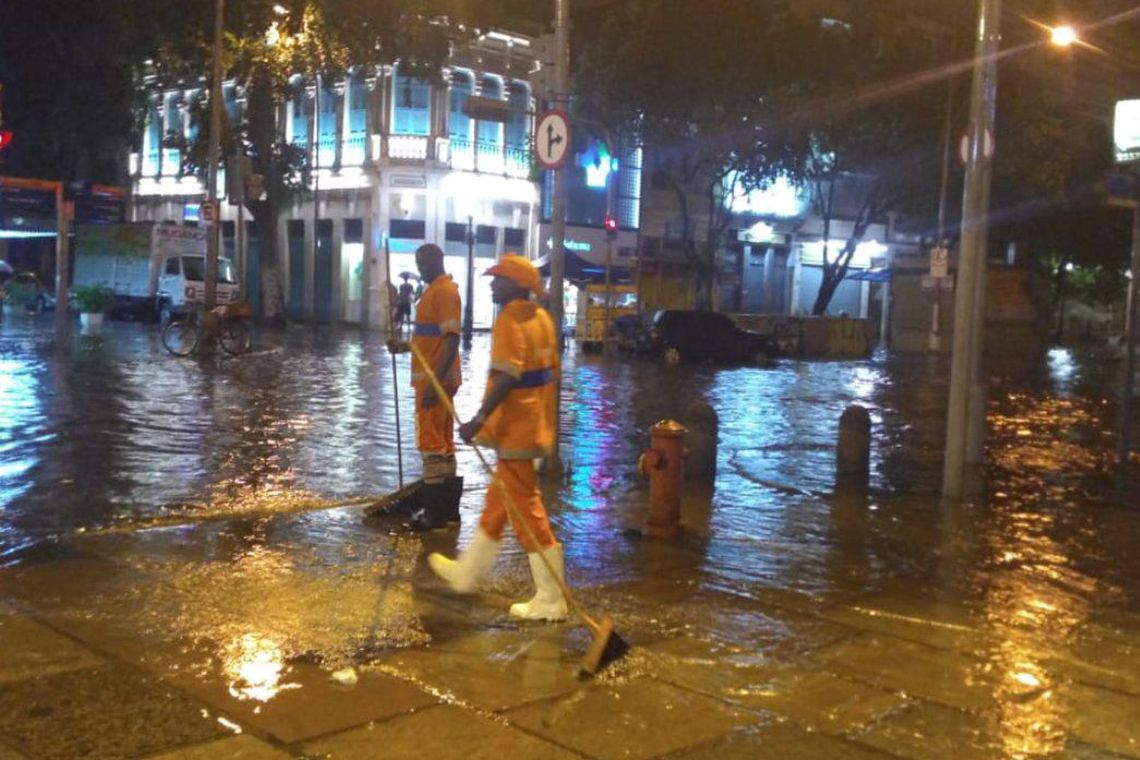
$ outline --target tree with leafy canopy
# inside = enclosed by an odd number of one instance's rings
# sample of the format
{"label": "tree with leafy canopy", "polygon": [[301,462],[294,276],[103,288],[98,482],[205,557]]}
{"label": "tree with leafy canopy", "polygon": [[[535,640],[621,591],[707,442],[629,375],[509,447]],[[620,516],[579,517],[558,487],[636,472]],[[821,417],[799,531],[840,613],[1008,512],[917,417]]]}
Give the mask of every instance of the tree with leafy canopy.
{"label": "tree with leafy canopy", "polygon": [[[471,39],[478,29],[502,23],[525,22],[530,15],[522,0],[481,1],[459,0],[244,0],[226,4],[224,76],[243,87],[247,104],[237,123],[228,123],[224,129],[220,155],[228,156],[240,151],[249,156],[253,172],[264,176],[264,198],[245,201],[256,228],[262,276],[263,318],[278,322],[284,319],[277,234],[279,218],[294,196],[308,186],[311,169],[308,152],[286,143],[278,122],[279,105],[296,96],[294,75],[310,78],[319,73],[329,82],[356,65],[365,70],[399,61],[404,70],[430,81],[438,81],[452,45]],[[160,82],[197,80],[210,74],[214,0],[190,2],[160,3],[150,16],[152,49],[144,51],[153,63]],[[201,127],[194,145],[185,145],[188,168],[199,172],[208,162],[208,105],[204,102],[194,112]],[[178,144],[180,137],[167,136],[170,144]]]}
{"label": "tree with leafy canopy", "polygon": [[785,135],[770,127],[775,113],[796,87],[795,68],[805,63],[806,52],[795,44],[806,32],[804,18],[792,12],[785,2],[743,3],[732,0],[681,1],[630,0],[594,8],[592,22],[576,24],[574,42],[574,110],[606,125],[613,132],[645,146],[645,173],[652,186],[668,190],[680,224],[679,239],[695,276],[697,308],[710,309],[718,255],[733,216],[725,203],[726,194],[743,194],[769,183],[792,158],[784,148]]}
{"label": "tree with leafy canopy", "polygon": [[[873,4],[852,4],[836,21],[819,25],[814,65],[802,87],[808,97],[785,118],[804,125],[795,175],[809,192],[812,208],[823,224],[822,279],[811,313],[823,315],[872,225],[886,222],[891,214],[904,214],[919,220],[933,219],[937,206],[947,90],[965,67],[953,60],[954,25],[962,20],[937,5],[889,0]],[[832,224],[839,217],[851,223],[841,248],[834,252],[830,246]]]}

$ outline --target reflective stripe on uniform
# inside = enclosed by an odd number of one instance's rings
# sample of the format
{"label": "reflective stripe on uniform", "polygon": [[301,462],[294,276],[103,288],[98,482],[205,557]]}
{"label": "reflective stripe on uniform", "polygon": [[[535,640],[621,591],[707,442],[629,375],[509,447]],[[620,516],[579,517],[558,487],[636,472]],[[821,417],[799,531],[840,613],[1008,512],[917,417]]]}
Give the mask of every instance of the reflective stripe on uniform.
{"label": "reflective stripe on uniform", "polygon": [[439,324],[421,323],[414,323],[413,335],[417,337],[440,337],[443,333]]}
{"label": "reflective stripe on uniform", "polygon": [[522,373],[512,390],[538,388],[553,382],[554,378],[553,368],[547,368],[545,369],[533,370]]}
{"label": "reflective stripe on uniform", "polygon": [[501,372],[515,378],[521,377],[522,373],[521,369],[512,364],[503,362],[492,362],[491,369]]}

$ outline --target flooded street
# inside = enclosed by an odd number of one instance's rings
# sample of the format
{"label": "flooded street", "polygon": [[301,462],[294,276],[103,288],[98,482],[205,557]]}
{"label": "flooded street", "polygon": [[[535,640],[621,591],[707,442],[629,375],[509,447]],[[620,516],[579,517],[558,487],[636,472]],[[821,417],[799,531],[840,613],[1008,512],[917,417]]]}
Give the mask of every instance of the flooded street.
{"label": "flooded street", "polygon": [[[481,599],[446,596],[422,564],[424,549],[451,552],[473,531],[487,480],[470,448],[460,446],[458,467],[467,480],[461,531],[398,539],[361,523],[360,504],[398,488],[397,437],[403,444],[403,479],[418,476],[406,354],[397,358],[398,428],[391,358],[378,335],[345,328],[299,328],[258,335],[252,355],[181,361],[165,354],[154,326],[116,322],[56,345],[47,320],[9,315],[0,327],[0,624],[0,645],[52,650],[20,665],[0,663],[0,717],[1,758],[29,756],[147,756],[172,747],[258,741],[284,756],[379,757],[365,735],[389,725],[395,744],[448,723],[490,716],[504,746],[525,739],[524,757],[776,757],[1140,757],[1140,494],[1111,499],[1117,423],[1115,365],[1092,351],[1056,349],[1040,364],[991,366],[987,484],[973,504],[939,504],[949,358],[911,355],[828,363],[783,360],[773,369],[662,366],[654,361],[567,354],[563,395],[565,483],[547,486],[546,500],[565,550],[569,578],[588,607],[611,613],[635,650],[597,689],[582,689],[571,678],[588,633],[572,626],[519,626],[505,618],[506,603],[527,593],[530,573],[513,539]],[[683,538],[662,542],[637,537],[645,523],[647,486],[635,467],[652,423],[681,418],[696,399],[709,402],[721,419],[715,490],[686,496]],[[138,726],[117,729],[137,742],[78,745],[20,705],[125,678],[122,662],[177,692],[149,702],[149,721],[172,725],[169,741],[148,744]],[[867,407],[873,423],[871,493],[863,499],[832,496],[838,418],[850,403]],[[474,350],[464,354],[460,415],[474,413],[487,369],[488,337],[476,335]],[[623,714],[622,729],[583,731],[582,725]],[[700,725],[672,726],[674,709],[700,714]],[[208,704],[207,721],[187,704]]]}

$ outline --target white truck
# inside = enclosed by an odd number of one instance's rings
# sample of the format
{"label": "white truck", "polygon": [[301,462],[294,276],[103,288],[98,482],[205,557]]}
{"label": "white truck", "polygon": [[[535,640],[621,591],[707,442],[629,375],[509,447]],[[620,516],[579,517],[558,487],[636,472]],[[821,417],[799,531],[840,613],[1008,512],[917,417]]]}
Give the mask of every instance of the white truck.
{"label": "white truck", "polygon": [[[106,225],[77,225],[75,229],[73,285],[103,284],[111,288],[116,297],[115,313],[130,317],[157,318],[165,322],[175,315],[185,312],[187,307],[204,302],[207,229],[148,222],[132,222]],[[218,258],[217,304],[225,304],[240,300],[240,293],[231,260]]]}

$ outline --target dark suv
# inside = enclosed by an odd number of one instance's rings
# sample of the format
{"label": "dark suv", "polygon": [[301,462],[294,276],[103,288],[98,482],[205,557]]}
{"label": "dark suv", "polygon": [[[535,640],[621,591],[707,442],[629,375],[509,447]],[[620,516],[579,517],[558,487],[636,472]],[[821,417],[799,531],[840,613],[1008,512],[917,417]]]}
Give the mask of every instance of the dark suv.
{"label": "dark suv", "polygon": [[700,311],[667,310],[658,312],[653,316],[646,348],[652,353],[660,356],[670,363],[682,361],[708,361],[749,364],[763,366],[770,364],[777,353],[776,342],[768,336],[740,329],[730,318],[720,313]]}

